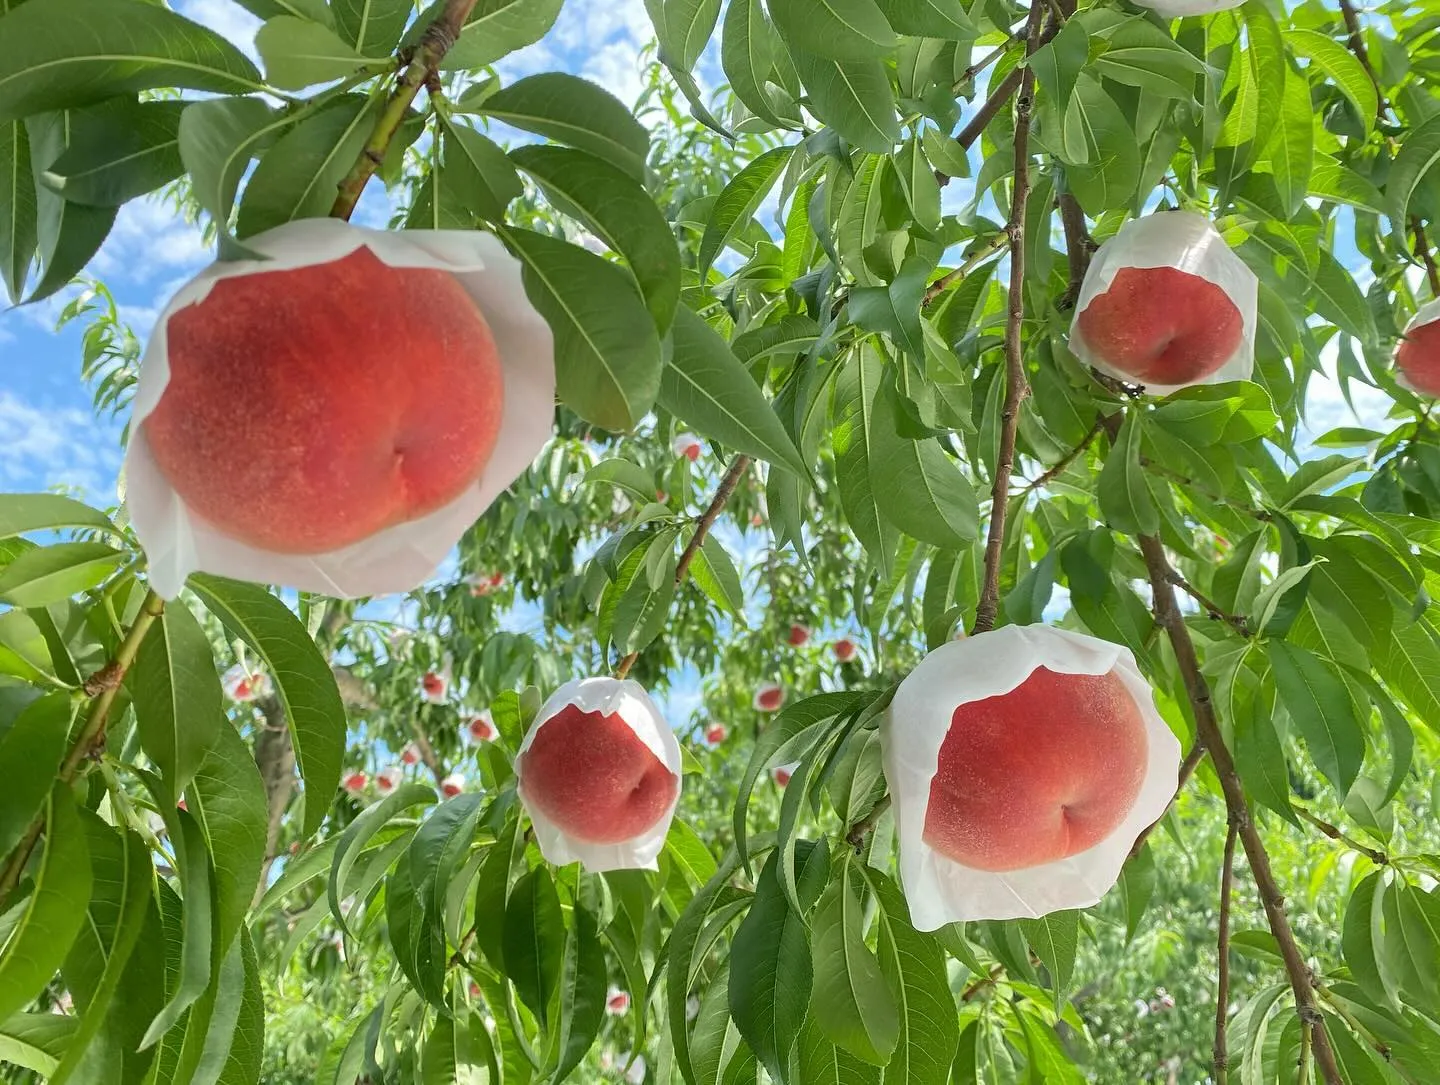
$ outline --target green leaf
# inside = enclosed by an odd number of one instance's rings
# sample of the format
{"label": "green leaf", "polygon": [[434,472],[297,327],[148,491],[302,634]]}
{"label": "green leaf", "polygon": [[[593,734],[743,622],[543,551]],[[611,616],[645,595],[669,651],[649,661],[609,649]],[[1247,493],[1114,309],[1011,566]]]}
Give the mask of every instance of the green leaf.
{"label": "green leaf", "polygon": [[672,360],[662,373],[658,402],[667,410],[701,434],[727,446],[790,471],[802,480],[808,478],[808,468],[785,428],[760,389],[724,341],[703,319],[685,306],[678,309],[673,328],[674,348]]}
{"label": "green leaf", "polygon": [[78,1029],[80,1023],[77,1018],[48,1013],[15,1013],[0,1022],[0,1061],[31,1070],[45,1078],[52,1074],[69,1046],[72,1036]]}
{"label": "green leaf", "polygon": [[1367,344],[1375,343],[1378,335],[1373,313],[1352,277],[1328,250],[1318,250],[1318,267],[1311,283],[1314,310],[1318,315]]}
{"label": "green leaf", "polygon": [[301,90],[314,84],[347,78],[384,56],[383,52],[369,59],[328,28],[317,23],[289,16],[280,16],[266,22],[257,33],[255,46],[263,61],[269,83],[283,90]]}
{"label": "green leaf", "polygon": [[879,0],[879,4],[889,26],[898,34],[937,38],[962,40],[976,36],[977,29],[959,0]]}
{"label": "green leaf", "polygon": [[881,364],[878,352],[863,345],[841,368],[836,380],[834,414],[835,422],[831,437],[836,459],[836,472],[841,506],[850,529],[882,572],[888,571],[895,549],[895,530],[881,513],[873,475],[873,465],[876,443],[874,407],[879,395]]}
{"label": "green leaf", "polygon": [[1070,20],[1050,41],[1035,52],[1031,62],[1041,89],[1063,117],[1077,78],[1086,65],[1090,63],[1090,45],[1089,38],[1080,20]]}
{"label": "green leaf", "polygon": [[472,792],[444,802],[420,825],[394,874],[405,872],[399,880],[393,874],[387,885],[387,917],[391,903],[388,897],[392,885],[409,890],[396,896],[408,897],[408,938],[400,939],[393,929],[390,935],[405,973],[420,994],[438,1008],[444,1006],[444,977],[447,964],[445,919],[451,884],[469,857],[483,796]]}
{"label": "green leaf", "polygon": [[586,152],[553,146],[531,145],[514,149],[509,157],[537,181],[558,209],[582,221],[614,251],[624,256],[636,278],[660,335],[671,327],[680,293],[680,252],[671,228],[649,194],[631,176]]}
{"label": "green leaf", "polygon": [[928,261],[918,254],[909,256],[891,283],[884,287],[856,287],[851,290],[849,308],[855,324],[864,330],[884,333],[914,358],[924,358],[924,345],[920,309],[930,268]]}
{"label": "green leaf", "polygon": [[1155,890],[1156,882],[1156,870],[1153,855],[1148,844],[1124,865],[1119,886],[1126,919],[1126,938],[1127,944],[1133,939]]}
{"label": "green leaf", "polygon": [[585,420],[616,432],[632,429],[649,411],[660,388],[662,363],[660,342],[653,321],[631,276],[594,253],[549,236],[517,228],[497,228],[497,232],[521,261],[527,296],[548,322],[554,336],[557,387],[560,398]]}
{"label": "green leaf", "polygon": [[35,531],[47,531],[67,527],[95,528],[115,535],[116,529],[104,514],[77,501],[55,494],[40,493],[36,494],[7,494],[0,497],[0,538],[8,538]]}
{"label": "green leaf", "polygon": [[1341,679],[1314,654],[1303,648],[1273,640],[1266,643],[1266,651],[1273,670],[1280,697],[1303,736],[1312,760],[1320,771],[1336,788],[1342,799],[1359,774],[1365,751],[1365,737],[1352,700]]}
{"label": "green leaf", "polygon": [[134,703],[136,722],[143,748],[160,772],[171,804],[192,779],[208,751],[219,738],[219,726],[224,720],[221,691],[208,636],[183,602],[170,604],[146,635],[135,662],[125,679]]}
{"label": "green leaf", "polygon": [[75,708],[68,694],[53,693],[31,702],[0,737],[0,773],[9,783],[0,795],[0,854],[9,855],[44,806],[53,781],[68,748],[68,738]]}
{"label": "green leaf", "polygon": [[1097,494],[1101,512],[1111,527],[1130,535],[1153,535],[1159,530],[1159,516],[1146,482],[1140,462],[1142,427],[1139,415],[1127,415],[1098,479]]}
{"label": "green leaf", "polygon": [[[1372,646],[1372,659],[1378,673],[1420,720],[1433,730],[1440,729],[1440,651],[1427,623],[1422,621],[1394,630],[1392,636]],[[1388,612],[1391,608],[1381,595],[1380,602]]]}
{"label": "green leaf", "polygon": [[330,5],[337,28],[343,38],[362,54],[386,57],[394,50],[414,8],[414,0],[331,0]]}
{"label": "green leaf", "polygon": [[769,13],[777,28],[795,53],[804,50],[817,56],[837,60],[859,60],[876,59],[892,51],[896,44],[896,35],[875,0],[768,0]]}
{"label": "green leaf", "polygon": [[268,810],[266,791],[250,749],[228,721],[222,719],[214,742],[209,748],[186,792],[187,805],[199,821],[213,858],[215,882],[215,943],[217,952],[227,953],[254,899],[266,853]]}
{"label": "green leaf", "polygon": [[495,1054],[488,1030],[478,1014],[460,1004],[458,996],[452,1013],[437,1015],[421,1055],[421,1073],[418,1080],[422,1085],[451,1085],[455,1083],[476,1081],[486,1083],[499,1079],[490,1075],[490,1067],[496,1063]]}
{"label": "green leaf", "polygon": [[775,110],[766,86],[773,72],[776,44],[773,31],[758,0],[730,0],[726,10],[722,33],[721,65],[735,95],[743,105],[758,117],[775,127],[784,127],[785,123]]}
{"label": "green leaf", "polygon": [[[1136,137],[1122,111],[1094,76],[1083,73],[1078,77],[1065,114],[1065,144],[1070,158],[1065,173],[1070,189],[1086,211],[1092,215],[1128,205],[1140,176],[1141,161]],[[1083,158],[1069,152],[1072,146],[1086,149]]]}
{"label": "green leaf", "polygon": [[588,470],[583,479],[584,483],[607,483],[627,492],[642,503],[650,503],[655,499],[656,486],[653,474],[628,460],[613,458],[600,461]]}
{"label": "green leaf", "polygon": [[547,868],[541,867],[526,874],[517,881],[511,892],[504,915],[504,957],[506,972],[521,1000],[534,1014],[543,1027],[548,1026],[550,1001],[562,978],[566,941],[559,897]]}
{"label": "green leaf", "polygon": [[186,103],[175,101],[136,102],[121,98],[96,109],[72,114],[72,131],[68,148],[41,174],[41,183],[73,203],[113,208],[157,189],[181,175],[184,169],[178,149],[178,127]]}
{"label": "green leaf", "polygon": [[292,123],[292,119],[276,112],[260,100],[245,98],[221,98],[189,104],[182,115],[179,128],[179,149],[197,200],[222,232],[228,231],[231,210],[239,183],[253,157],[268,137]]}
{"label": "green leaf", "polygon": [[236,236],[242,239],[298,219],[317,217],[327,214],[335,199],[336,187],[354,165],[373,127],[375,114],[364,95],[346,95],[301,120],[265,152],[244,190],[236,225]]}
{"label": "green leaf", "polygon": [[792,54],[796,70],[810,97],[809,110],[858,149],[881,154],[890,152],[901,137],[892,87],[882,61],[871,59],[834,60],[797,49]]}
{"label": "green leaf", "polygon": [[822,894],[812,919],[814,984],[812,988],[810,1012],[822,1032],[836,1044],[869,1063],[886,1065],[899,1039],[900,1022],[897,1004],[877,961],[865,944],[862,902],[850,886],[847,863]]}
{"label": "green leaf", "polygon": [[1309,181],[1309,195],[1323,199],[1341,202],[1380,214],[1387,214],[1388,210],[1383,196],[1372,182],[1328,155],[1315,151]]}
{"label": "green leaf", "polygon": [[1166,98],[1189,100],[1194,96],[1195,76],[1206,72],[1205,64],[1152,23],[1141,19],[1132,19],[1121,25],[1108,39],[1109,47],[1093,60],[1094,71],[1119,83],[1139,88]]}
{"label": "green leaf", "polygon": [[210,30],[145,0],[47,0],[23,5],[0,20],[0,123],[43,111],[70,108],[128,92],[171,86],[235,95],[261,89],[258,72],[238,49]]}
{"label": "green leaf", "polygon": [[105,240],[116,218],[117,209],[92,207],[69,202],[41,183],[41,178],[66,151],[71,141],[72,114],[64,111],[31,115],[26,121],[35,184],[38,248],[42,276],[27,300],[32,302],[45,299],[64,287],[88,264]]}
{"label": "green leaf", "polygon": [[874,399],[869,470],[876,503],[885,520],[912,538],[946,548],[957,548],[978,536],[979,512],[977,496],[955,460],[945,453],[935,439],[914,441],[897,434],[898,419],[891,398],[881,393]]}
{"label": "green leaf", "polygon": [[12,302],[20,302],[38,241],[37,224],[36,189],[30,158],[29,139],[24,125],[21,121],[0,122],[0,281],[4,282]]}
{"label": "green leaf", "polygon": [[[1432,169],[1440,159],[1440,114],[1436,114],[1406,133],[1388,175],[1385,187],[1385,193],[1391,207],[1390,216],[1393,222],[1401,223],[1406,221],[1415,191],[1430,174]],[[3,95],[3,82],[0,82],[0,95]]]}
{"label": "green leaf", "polygon": [[[460,38],[447,54],[441,66],[442,70],[476,69],[486,66],[516,50],[539,41],[553,27],[565,0],[479,0],[465,22]],[[438,0],[415,24],[416,31],[429,25],[443,9],[443,0]]]}
{"label": "green leaf", "polygon": [[794,147],[785,146],[772,149],[756,157],[728,182],[716,200],[699,247],[699,273],[703,282],[714,259],[736,235],[749,226],[755,213],[771,189],[793,153]]}
{"label": "green leaf", "polygon": [[1331,37],[1312,30],[1298,29],[1286,29],[1282,36],[1293,52],[1310,60],[1312,69],[1317,69],[1331,80],[1354,105],[1367,137],[1373,128],[1378,110],[1378,98],[1375,86],[1355,56],[1346,48]]}
{"label": "green leaf", "polygon": [[56,782],[45,805],[45,832],[28,894],[9,897],[10,908],[0,922],[4,932],[0,953],[0,1021],[9,1017],[35,999],[55,975],[84,923],[92,890],[92,875],[85,833],[69,785]]}
{"label": "green leaf", "polygon": [[329,867],[327,895],[331,912],[343,933],[349,934],[348,921],[342,902],[349,894],[349,875],[368,842],[397,814],[416,805],[436,802],[436,792],[432,786],[408,781],[392,793],[364,810],[345,828],[336,845],[333,860]]}
{"label": "green leaf", "polygon": [[[804,917],[793,912],[780,883],[778,872],[780,852],[771,855],[758,880],[751,908],[735,933],[730,949],[730,1012],[740,1033],[775,1080],[784,1080],[789,1048],[800,1033],[811,994],[813,970]],[[802,903],[811,907],[825,885],[827,851],[822,844],[798,840],[795,850],[798,894]]]}
{"label": "green leaf", "polygon": [[[722,544],[707,534],[689,569],[691,578],[713,602],[734,617],[743,619],[745,597],[742,582],[733,562]],[[3,764],[3,745],[0,745],[0,764]]]}
{"label": "green leaf", "polygon": [[645,165],[649,151],[649,136],[628,107],[596,85],[567,74],[552,72],[526,77],[488,97],[480,108],[482,112],[511,126],[542,135],[596,155],[642,182],[645,176]]}
{"label": "green leaf", "polygon": [[[62,1085],[81,1067],[91,1043],[104,1028],[127,964],[143,928],[152,900],[151,880],[154,874],[145,844],[136,832],[113,828],[86,810],[80,815],[89,853],[92,873],[92,892],[87,915],[62,967],[62,976],[80,1011],[80,1026],[61,1063],[50,1079],[53,1085]],[[122,1003],[116,1013],[126,1011]]]}
{"label": "green leaf", "polygon": [[298,619],[283,603],[261,587],[199,573],[191,577],[188,585],[232,634],[241,638],[258,654],[273,679],[285,713],[307,797],[302,835],[308,837],[316,831],[328,811],[329,801],[339,784],[345,750],[346,716],[332,671]]}
{"label": "green leaf", "polygon": [[0,571],[0,601],[23,608],[42,607],[63,601],[97,586],[109,577],[125,559],[125,555],[107,544],[95,542],[72,542],[31,549],[22,553]]}
{"label": "green leaf", "polygon": [[1293,217],[1308,193],[1315,146],[1315,117],[1311,104],[1309,85],[1303,77],[1287,69],[1283,100],[1278,123],[1271,138],[1268,149],[1271,168],[1282,206],[1288,217]]}
{"label": "green leaf", "polygon": [[599,937],[595,918],[583,907],[576,905],[572,912],[572,923],[567,932],[559,986],[560,1025],[555,1034],[555,1069],[552,1080],[559,1083],[579,1065],[597,1037],[606,1016],[607,967],[604,949]]}
{"label": "green leaf", "polygon": [[646,0],[646,5],[659,42],[661,62],[685,72],[691,71],[704,51],[714,30],[720,11],[720,0]]}
{"label": "green leaf", "polygon": [[257,954],[248,928],[242,928],[240,944],[243,985],[240,1004],[231,1031],[231,1041],[228,1055],[216,1085],[252,1085],[260,1079],[264,1050],[265,1007]]}
{"label": "green leaf", "polygon": [[1073,909],[1051,913],[1034,920],[1020,919],[1020,927],[1031,947],[1050,972],[1051,986],[1055,993],[1057,1010],[1063,1004],[1073,973],[1077,948],[1079,913]]}

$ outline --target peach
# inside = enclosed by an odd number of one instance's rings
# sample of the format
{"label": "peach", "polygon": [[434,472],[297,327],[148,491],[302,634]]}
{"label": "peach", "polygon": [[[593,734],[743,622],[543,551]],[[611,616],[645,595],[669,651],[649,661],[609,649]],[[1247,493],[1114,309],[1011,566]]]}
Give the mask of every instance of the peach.
{"label": "peach", "polygon": [[426,672],[421,679],[421,693],[422,699],[429,703],[441,703],[445,700],[448,686],[448,682],[444,676],[433,672]]}
{"label": "peach", "polygon": [[393,793],[403,781],[403,769],[398,765],[389,767],[376,774],[375,783],[377,792],[383,796]]}
{"label": "peach", "polygon": [[440,786],[441,793],[446,798],[453,798],[465,792],[465,778],[459,773],[451,773],[442,779]]}
{"label": "peach", "polygon": [[1418,394],[1431,397],[1440,397],[1440,320],[1432,320],[1407,329],[1395,353],[1395,363],[1401,383]]}
{"label": "peach", "polygon": [[401,753],[401,761],[403,765],[412,766],[418,763],[421,759],[420,750],[417,744],[412,742],[407,744],[403,749]]}
{"label": "peach", "polygon": [[271,690],[271,684],[268,674],[262,671],[251,671],[241,664],[236,664],[228,669],[222,676],[222,686],[227,697],[238,703],[248,703],[268,695]]}
{"label": "peach", "polygon": [[942,744],[925,820],[924,839],[933,849],[970,868],[987,871],[1009,871],[1046,864],[1087,850],[1114,832],[1134,805],[1146,773],[1148,746],[1145,726],[1133,697],[1116,675],[1060,674],[1041,666],[1009,693],[959,705]]}
{"label": "peach", "polygon": [[1220,286],[1197,275],[1171,267],[1121,267],[1105,292],[1095,295],[1078,317],[1077,326],[1088,347],[1111,367],[1141,384],[1182,385],[1199,381],[1219,371],[1243,344],[1244,324],[1240,310]]}
{"label": "peach", "polygon": [[774,712],[779,710],[785,701],[786,693],[783,687],[774,683],[764,683],[756,690],[753,700],[753,706],[756,710],[766,712]]}
{"label": "peach", "polygon": [[793,623],[789,628],[786,639],[788,644],[795,647],[799,647],[805,645],[810,639],[810,631],[808,627],[799,623]]}
{"label": "peach", "polygon": [[358,795],[364,792],[368,784],[368,776],[362,771],[353,771],[345,776],[342,781],[342,786],[344,790],[353,795]]}
{"label": "peach", "polygon": [[693,463],[697,461],[703,449],[703,445],[699,438],[691,433],[680,433],[674,439],[672,447],[676,455],[687,459]]}
{"label": "peach", "polygon": [[780,766],[777,766],[771,770],[772,778],[778,787],[783,789],[788,786],[794,772],[799,766],[799,762],[795,762]]}
{"label": "peach", "polygon": [[492,741],[499,735],[489,712],[483,712],[469,720],[466,725],[464,735],[470,742],[479,743]]}
{"label": "peach", "polygon": [[518,771],[527,807],[536,810],[568,836],[591,844],[618,844],[633,839],[656,825],[672,807],[678,791],[678,778],[642,740],[619,712],[586,711],[577,704],[567,704],[539,725],[521,759]]}
{"label": "peach", "polygon": [[166,325],[170,379],[158,403],[141,425],[157,467],[193,513],[236,541],[279,553],[316,554],[346,547],[396,524],[418,519],[450,503],[478,480],[494,450],[502,421],[503,377],[495,341],[476,303],[452,274],[439,270],[391,267],[363,246],[329,263],[218,279],[204,299],[173,312]]}
{"label": "peach", "polygon": [[833,643],[832,649],[833,653],[837,660],[843,663],[852,661],[857,653],[857,647],[853,641],[847,638],[842,638]]}
{"label": "peach", "polygon": [[607,1015],[614,1016],[619,1016],[624,1014],[628,1011],[630,1003],[630,995],[625,991],[612,985],[607,991],[605,1007]]}
{"label": "peach", "polygon": [[712,723],[705,728],[703,734],[704,743],[711,747],[716,747],[723,743],[728,737],[728,730],[724,724]]}

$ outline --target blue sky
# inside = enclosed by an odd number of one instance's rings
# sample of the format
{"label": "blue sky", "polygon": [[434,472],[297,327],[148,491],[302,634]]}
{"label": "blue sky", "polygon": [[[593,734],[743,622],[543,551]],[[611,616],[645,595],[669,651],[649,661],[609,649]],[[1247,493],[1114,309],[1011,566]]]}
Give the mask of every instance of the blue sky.
{"label": "blue sky", "polygon": [[[0,486],[13,491],[72,486],[97,505],[113,502],[120,459],[119,423],[94,419],[89,394],[79,380],[80,326],[56,332],[54,318],[74,290],[41,304],[0,313]],[[136,332],[144,337],[168,297],[211,258],[197,231],[156,201],[135,201],[123,208],[115,229],[89,270],[108,284]],[[625,101],[633,101],[643,84],[639,53],[652,34],[642,0],[569,0],[548,38],[507,58],[500,67],[506,80],[543,70],[567,70],[597,82]],[[173,0],[177,11],[208,25],[253,54],[253,36],[260,22],[231,0]],[[1313,432],[1355,422],[1332,383],[1315,381],[1309,406]],[[1362,423],[1384,429],[1389,400],[1381,394],[1356,385],[1355,396]],[[389,211],[379,187],[374,185],[356,220],[381,225]],[[970,198],[969,183],[954,182],[945,191],[945,208],[955,210]],[[712,87],[721,79],[712,49],[700,66],[701,83]],[[774,215],[773,195],[761,215]]]}

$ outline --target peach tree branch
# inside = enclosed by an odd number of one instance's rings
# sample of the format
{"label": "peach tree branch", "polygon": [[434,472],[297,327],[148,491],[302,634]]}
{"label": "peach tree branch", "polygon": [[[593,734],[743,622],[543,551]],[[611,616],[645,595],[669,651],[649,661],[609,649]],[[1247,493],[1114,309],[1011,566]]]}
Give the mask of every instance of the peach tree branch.
{"label": "peach tree branch", "polygon": [[1228,826],[1223,858],[1218,921],[1217,948],[1217,998],[1213,1052],[1213,1068],[1215,1085],[1227,1085],[1228,1076],[1227,1021],[1230,975],[1229,956],[1230,913],[1233,889],[1233,870],[1237,836],[1236,824],[1232,820]]}
{"label": "peach tree branch", "polygon": [[[1177,784],[1175,794],[1171,800],[1171,807],[1205,756],[1205,746],[1197,740],[1182,763],[1177,776]],[[1132,859],[1142,850],[1149,837],[1169,813],[1170,806],[1167,806],[1165,812],[1158,818],[1143,829],[1134,842],[1127,856],[1127,860]]]}
{"label": "peach tree branch", "polygon": [[1310,824],[1329,838],[1343,844],[1350,849],[1369,858],[1374,863],[1381,866],[1390,864],[1389,856],[1383,851],[1369,847],[1355,840],[1334,825],[1318,817],[1299,804],[1292,804],[1292,807],[1300,818]]}
{"label": "peach tree branch", "polygon": [[1423,224],[1418,216],[1412,216],[1411,225],[1415,240],[1415,252],[1422,260],[1426,270],[1427,278],[1433,298],[1440,298],[1440,270],[1437,266]]}
{"label": "peach tree branch", "polygon": [[336,199],[330,213],[331,217],[349,220],[367,183],[382,163],[393,139],[418,93],[435,75],[441,62],[457,40],[478,0],[447,0],[444,10],[426,30],[400,77],[363,150],[348,175],[340,182]]}

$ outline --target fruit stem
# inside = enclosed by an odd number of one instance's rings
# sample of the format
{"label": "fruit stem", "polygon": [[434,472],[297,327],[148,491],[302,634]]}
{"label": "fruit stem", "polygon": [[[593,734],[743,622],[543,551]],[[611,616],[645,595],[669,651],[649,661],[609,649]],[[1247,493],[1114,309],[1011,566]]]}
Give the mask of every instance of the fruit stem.
{"label": "fruit stem", "polygon": [[441,62],[457,40],[477,0],[447,0],[444,10],[424,32],[356,163],[338,187],[337,197],[330,212],[331,217],[349,220],[367,183],[384,160],[388,148],[418,93],[435,74]]}
{"label": "fruit stem", "polygon": [[[690,566],[729,499],[733,494],[750,463],[750,456],[742,454],[736,456],[719,484],[710,504],[700,518],[693,535],[677,562],[674,582],[677,589],[684,581]],[[617,663],[614,675],[617,679],[625,679],[638,658],[639,652],[631,652]]]}
{"label": "fruit stem", "polygon": [[998,609],[1002,553],[1005,538],[1007,510],[1021,403],[1029,393],[1022,352],[1022,328],[1025,310],[1024,285],[1025,271],[1025,219],[1030,189],[1029,171],[1030,165],[1029,134],[1036,76],[1027,59],[1038,49],[1045,6],[1033,2],[1027,29],[1026,63],[1021,70],[1015,113],[1013,191],[1007,233],[1009,241],[1010,276],[1005,347],[1007,376],[998,453],[993,475],[988,537],[984,563],[985,575],[971,634],[986,632],[993,628]]}
{"label": "fruit stem", "polygon": [[1229,956],[1230,914],[1233,884],[1233,870],[1237,836],[1237,825],[1232,819],[1228,826],[1223,858],[1218,921],[1217,972],[1217,998],[1213,1052],[1213,1065],[1215,1085],[1228,1085],[1227,1022],[1230,971]]}
{"label": "fruit stem", "polygon": [[[115,657],[85,683],[86,690],[95,690],[84,722],[57,775],[58,783],[69,784],[74,780],[83,764],[94,757],[103,746],[105,729],[116,694],[146,635],[156,619],[163,613],[164,601],[151,589],[147,594],[134,623],[116,650]],[[0,908],[14,889],[44,828],[43,812],[35,818],[9,857],[0,876]]]}

